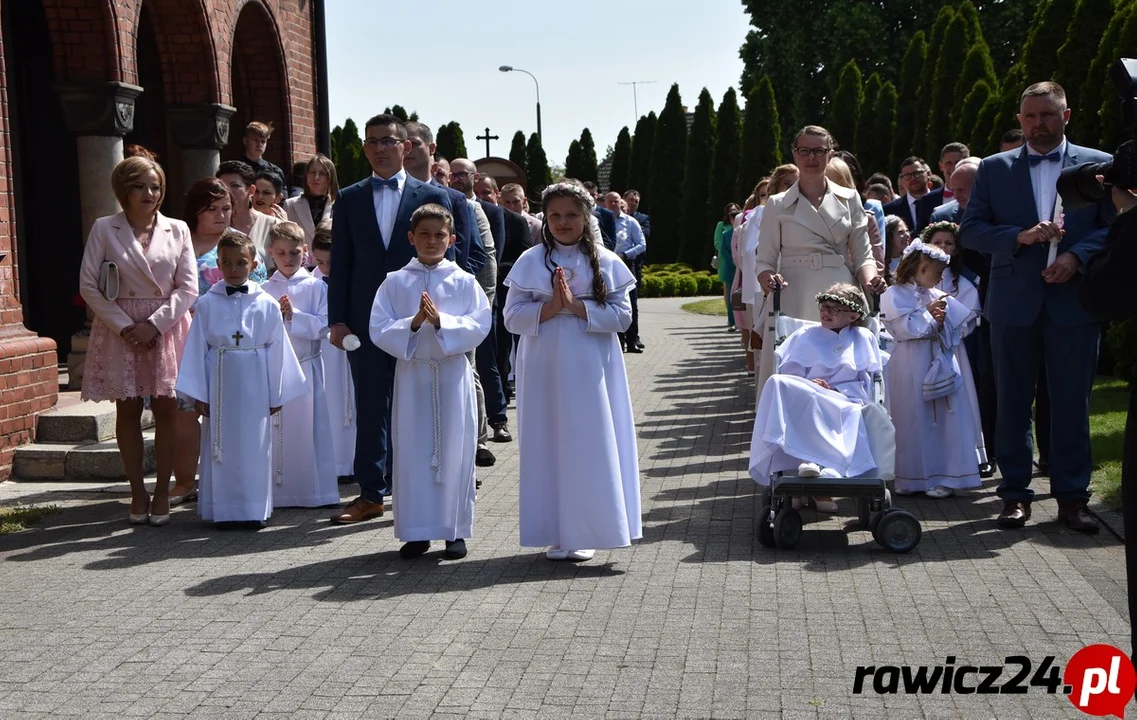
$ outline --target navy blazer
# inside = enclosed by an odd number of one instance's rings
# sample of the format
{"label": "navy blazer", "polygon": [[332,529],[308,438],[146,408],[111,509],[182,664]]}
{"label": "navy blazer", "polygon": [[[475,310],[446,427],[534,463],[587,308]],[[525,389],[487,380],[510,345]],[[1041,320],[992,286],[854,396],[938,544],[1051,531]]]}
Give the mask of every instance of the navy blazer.
{"label": "navy blazer", "polygon": [[474,199],[482,208],[488,219],[495,247],[495,259],[496,263],[500,263],[503,255],[504,247],[506,243],[505,221],[503,208],[493,203],[477,198]]}
{"label": "navy blazer", "polygon": [[650,216],[644,213],[638,212],[633,213],[633,217],[639,222],[644,235],[645,241],[650,241],[651,228],[650,221]]}
{"label": "navy blazer", "polygon": [[[1045,308],[1048,317],[1054,324],[1069,326],[1096,322],[1078,303],[1078,292],[1084,280],[1081,273],[1062,285],[1047,283],[1041,277],[1048,257],[1049,243],[1042,243],[1019,247],[1016,240],[1018,233],[1039,223],[1026,148],[1019,148],[985,158],[980,164],[962,222],[961,237],[964,247],[991,255],[991,267],[984,313],[992,323],[1023,327],[1033,325]],[[1058,253],[1073,252],[1085,267],[1089,257],[1102,246],[1109,224],[1115,213],[1110,195],[1106,194],[1098,205],[1065,212],[1065,234],[1058,247]],[[1111,159],[1106,153],[1067,142],[1063,165],[1067,167],[1084,162],[1101,162]]]}
{"label": "navy blazer", "polygon": [[602,240],[606,248],[614,251],[616,240],[615,214],[606,208],[596,206],[593,210],[593,214],[597,217],[602,236]]}
{"label": "navy blazer", "polygon": [[930,191],[916,201],[916,208],[917,217],[912,217],[911,208],[906,195],[901,196],[883,206],[884,214],[897,216],[904,220],[914,237],[930,223],[932,214],[943,202],[943,187]]}
{"label": "navy blazer", "polygon": [[457,190],[440,184],[432,178],[429,184],[446,192],[450,198],[456,238],[454,249],[454,256],[448,258],[455,261],[459,266],[472,274],[476,274],[485,264],[485,253],[477,227],[476,215],[467,202],[464,194]]}
{"label": "navy blazer", "polygon": [[436,203],[453,212],[449,196],[439,188],[424,183],[407,175],[389,246],[385,247],[376,217],[370,177],[340,190],[333,207],[332,256],[335,270],[328,288],[328,324],[345,323],[364,345],[370,345],[369,320],[376,292],[388,273],[402,269],[416,254],[408,239],[411,215],[420,205]]}

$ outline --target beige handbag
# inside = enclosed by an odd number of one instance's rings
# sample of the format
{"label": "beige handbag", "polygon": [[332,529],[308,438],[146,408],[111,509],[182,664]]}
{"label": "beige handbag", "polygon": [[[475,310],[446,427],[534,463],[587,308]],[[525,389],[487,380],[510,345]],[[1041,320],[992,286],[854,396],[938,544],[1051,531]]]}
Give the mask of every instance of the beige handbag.
{"label": "beige handbag", "polygon": [[117,266],[114,262],[107,261],[101,265],[98,283],[98,288],[100,292],[108,301],[116,301],[119,291],[119,274]]}

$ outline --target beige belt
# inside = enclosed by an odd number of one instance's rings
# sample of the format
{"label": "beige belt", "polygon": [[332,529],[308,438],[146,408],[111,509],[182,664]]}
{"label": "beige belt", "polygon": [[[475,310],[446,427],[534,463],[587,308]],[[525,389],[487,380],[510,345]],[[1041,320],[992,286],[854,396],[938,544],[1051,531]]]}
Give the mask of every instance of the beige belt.
{"label": "beige belt", "polygon": [[824,253],[813,253],[808,255],[794,256],[782,256],[779,260],[781,267],[808,267],[812,269],[819,269],[825,267],[833,268],[838,267],[847,267],[847,263],[846,259],[839,255]]}

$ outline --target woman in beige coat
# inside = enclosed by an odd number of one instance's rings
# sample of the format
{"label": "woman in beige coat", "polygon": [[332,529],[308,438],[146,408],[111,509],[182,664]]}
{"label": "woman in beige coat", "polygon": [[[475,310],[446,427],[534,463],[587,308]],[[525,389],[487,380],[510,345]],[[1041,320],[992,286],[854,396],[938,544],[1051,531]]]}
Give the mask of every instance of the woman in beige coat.
{"label": "woman in beige coat", "polygon": [[284,209],[288,219],[300,225],[303,229],[310,249],[318,223],[331,217],[335,196],[339,189],[336,171],[333,162],[321,153],[311,157],[308,162],[305,177],[303,194],[285,201]]}
{"label": "woman in beige coat", "polygon": [[[824,172],[831,157],[833,141],[827,130],[817,126],[805,126],[794,138],[793,155],[800,174],[799,180],[787,191],[768,199],[761,219],[756,267],[759,285],[765,293],[768,309],[772,307],[772,290],[781,285],[781,310],[789,316],[807,320],[818,320],[815,296],[835,283],[854,283],[878,293],[886,288],[870,249],[867,217],[858,193],[827,180]],[[772,323],[766,322],[757,383],[759,398],[765,382],[773,372],[774,344]]]}

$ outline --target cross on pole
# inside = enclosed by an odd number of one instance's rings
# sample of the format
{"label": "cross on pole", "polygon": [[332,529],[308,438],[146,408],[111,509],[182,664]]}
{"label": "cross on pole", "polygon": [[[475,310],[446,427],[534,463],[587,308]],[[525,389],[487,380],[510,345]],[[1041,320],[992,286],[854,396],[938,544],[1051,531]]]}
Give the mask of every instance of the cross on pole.
{"label": "cross on pole", "polygon": [[484,140],[486,144],[486,157],[490,157],[491,154],[490,149],[490,141],[499,139],[499,136],[495,135],[490,136],[490,129],[487,125],[485,129],[485,134],[476,136],[476,140]]}
{"label": "cross on pole", "polygon": [[237,347],[241,346],[240,345],[240,340],[246,337],[238,330],[231,336],[234,340]]}

